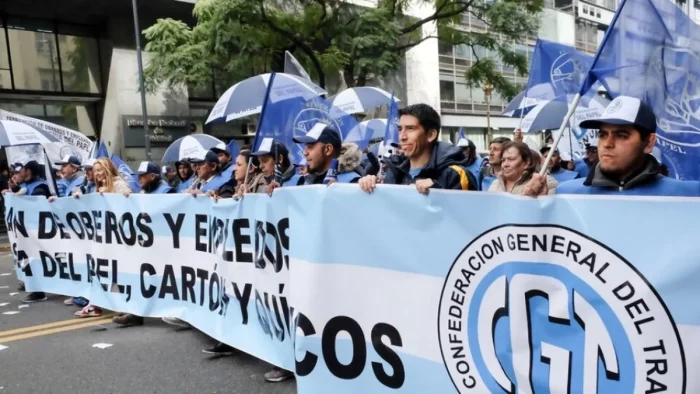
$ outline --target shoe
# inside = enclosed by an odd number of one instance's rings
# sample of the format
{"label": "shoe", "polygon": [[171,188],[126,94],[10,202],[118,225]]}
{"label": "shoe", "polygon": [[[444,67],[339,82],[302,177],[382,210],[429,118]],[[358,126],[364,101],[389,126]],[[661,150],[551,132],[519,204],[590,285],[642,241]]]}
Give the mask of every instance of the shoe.
{"label": "shoe", "polygon": [[168,324],[185,328],[191,328],[192,326],[188,323],[180,319],[171,317],[164,317],[163,316],[162,321]]}
{"label": "shoe", "polygon": [[204,353],[210,354],[218,356],[229,356],[234,355],[238,352],[236,349],[226,344],[220,342],[210,348],[202,350],[203,354]]}
{"label": "shoe", "polygon": [[144,321],[143,317],[131,314],[125,313],[124,314],[120,314],[116,316],[112,319],[113,323],[126,327],[131,326],[143,325]]}
{"label": "shoe", "polygon": [[264,378],[267,382],[276,383],[281,382],[290,378],[294,377],[294,374],[290,371],[285,370],[277,367],[274,367],[272,370],[264,374]]}
{"label": "shoe", "polygon": [[75,314],[74,315],[80,318],[97,317],[101,316],[103,311],[102,310],[102,309],[93,305],[88,305],[79,311],[75,312]]}
{"label": "shoe", "polygon": [[74,297],[72,300],[73,305],[83,308],[89,304],[89,300],[83,297]]}
{"label": "shoe", "polygon": [[73,300],[74,298],[72,297],[70,298],[69,298],[65,300],[64,300],[63,304],[67,306],[72,306],[74,305]]}
{"label": "shoe", "polygon": [[41,292],[35,292],[28,294],[22,301],[22,302],[27,303],[31,303],[43,301],[47,300],[45,293]]}
{"label": "shoe", "polygon": [[25,291],[26,289],[24,282],[19,282],[19,284],[17,288],[18,291]]}

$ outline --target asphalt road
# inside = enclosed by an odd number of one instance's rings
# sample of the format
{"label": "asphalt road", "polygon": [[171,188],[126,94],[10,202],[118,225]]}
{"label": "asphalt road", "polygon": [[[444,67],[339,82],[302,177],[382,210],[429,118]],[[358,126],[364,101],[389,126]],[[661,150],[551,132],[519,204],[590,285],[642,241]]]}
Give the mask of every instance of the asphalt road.
{"label": "asphalt road", "polygon": [[[0,321],[0,394],[49,393],[53,394],[180,393],[196,394],[205,393],[297,393],[294,380],[275,384],[266,383],[262,376],[271,366],[253,357],[243,354],[231,357],[210,357],[200,351],[213,344],[211,339],[195,330],[180,329],[166,324],[157,319],[147,319],[142,327],[119,328],[107,318],[89,320],[73,318],[76,307],[63,306],[64,296],[50,295],[49,300],[20,308],[25,293],[18,293],[10,252],[0,252],[0,306]],[[99,343],[112,344],[109,348],[101,349],[92,346]]]}

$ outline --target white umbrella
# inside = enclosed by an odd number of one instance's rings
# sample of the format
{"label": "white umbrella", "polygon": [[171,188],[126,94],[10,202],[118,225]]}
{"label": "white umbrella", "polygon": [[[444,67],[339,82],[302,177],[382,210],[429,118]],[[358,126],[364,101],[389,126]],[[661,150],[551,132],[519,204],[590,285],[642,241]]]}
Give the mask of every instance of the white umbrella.
{"label": "white umbrella", "polygon": [[[357,87],[345,90],[330,98],[331,104],[347,114],[353,114],[367,111],[382,105],[389,105],[393,94],[376,87]],[[394,97],[397,102],[401,101]]]}

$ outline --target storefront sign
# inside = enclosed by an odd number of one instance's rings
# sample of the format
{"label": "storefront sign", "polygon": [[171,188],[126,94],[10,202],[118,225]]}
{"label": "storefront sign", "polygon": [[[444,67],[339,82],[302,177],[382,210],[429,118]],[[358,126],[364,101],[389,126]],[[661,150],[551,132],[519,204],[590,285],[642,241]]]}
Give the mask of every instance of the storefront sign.
{"label": "storefront sign", "polygon": [[[151,144],[158,145],[167,145],[182,137],[190,134],[190,124],[189,119],[178,117],[148,117],[148,134]],[[140,147],[145,145],[145,139],[143,133],[143,119],[139,116],[123,116],[124,144],[125,147]]]}

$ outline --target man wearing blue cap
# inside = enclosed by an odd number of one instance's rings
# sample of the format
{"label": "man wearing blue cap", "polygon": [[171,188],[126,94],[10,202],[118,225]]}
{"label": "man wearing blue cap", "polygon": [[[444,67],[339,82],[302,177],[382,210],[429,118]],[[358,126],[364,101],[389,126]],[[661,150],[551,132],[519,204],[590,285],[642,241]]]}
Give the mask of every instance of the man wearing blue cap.
{"label": "man wearing blue cap", "polygon": [[221,176],[228,180],[231,178],[234,168],[232,164],[232,159],[230,151],[227,145],[223,143],[221,143],[210,149],[218,156],[220,168],[220,172]]}
{"label": "man wearing blue cap", "polygon": [[180,180],[180,182],[176,189],[178,193],[184,192],[186,190],[190,188],[196,179],[192,166],[189,162],[185,161],[179,161],[174,164],[176,165],[178,177]]}
{"label": "man wearing blue cap", "polygon": [[[257,157],[260,165],[260,170],[263,175],[268,186],[268,193],[271,193],[274,188],[281,186],[294,186],[303,184],[303,178],[297,175],[289,157],[289,151],[284,145],[268,137],[262,140],[257,150],[251,153],[251,155]],[[278,172],[278,179],[275,179],[275,172]]]}
{"label": "man wearing blue cap", "polygon": [[700,192],[700,183],[693,181],[682,181],[663,176],[658,161],[651,155],[656,141],[656,118],[652,108],[637,98],[620,96],[610,103],[599,119],[586,120],[579,125],[583,129],[599,129],[598,152],[599,160],[585,179],[577,179],[559,184],[556,194],[607,194],[657,196],[697,196]]}
{"label": "man wearing blue cap", "polygon": [[61,161],[54,163],[61,166],[60,171],[62,178],[57,181],[58,197],[66,197],[71,195],[74,188],[80,187],[84,182],[84,177],[79,175],[79,171],[81,167],[80,159],[75,156],[69,155],[64,157]]}
{"label": "man wearing blue cap", "polygon": [[178,176],[176,168],[170,165],[162,166],[162,174],[163,180],[169,184],[171,188],[177,190],[177,189],[181,182]]}
{"label": "man wearing blue cap", "polygon": [[356,144],[343,144],[340,132],[332,126],[319,121],[303,136],[293,138],[295,143],[305,144],[304,153],[307,162],[308,170],[304,184],[323,184],[331,168],[337,173],[335,181],[342,183],[355,183],[361,178],[361,174],[356,170],[361,164],[361,152]]}
{"label": "man wearing blue cap", "polygon": [[[552,158],[548,164],[548,170],[550,175],[560,184],[566,181],[579,178],[580,176],[578,172],[567,170],[561,166],[562,160],[560,155],[558,149],[555,149]],[[540,148],[540,153],[544,159],[546,158],[552,146],[548,145]]]}
{"label": "man wearing blue cap", "polygon": [[192,158],[191,161],[195,166],[197,172],[198,180],[196,184],[190,189],[184,192],[192,194],[205,194],[209,191],[216,191],[229,180],[220,175],[219,170],[219,160],[217,154],[210,150],[201,156]]}

